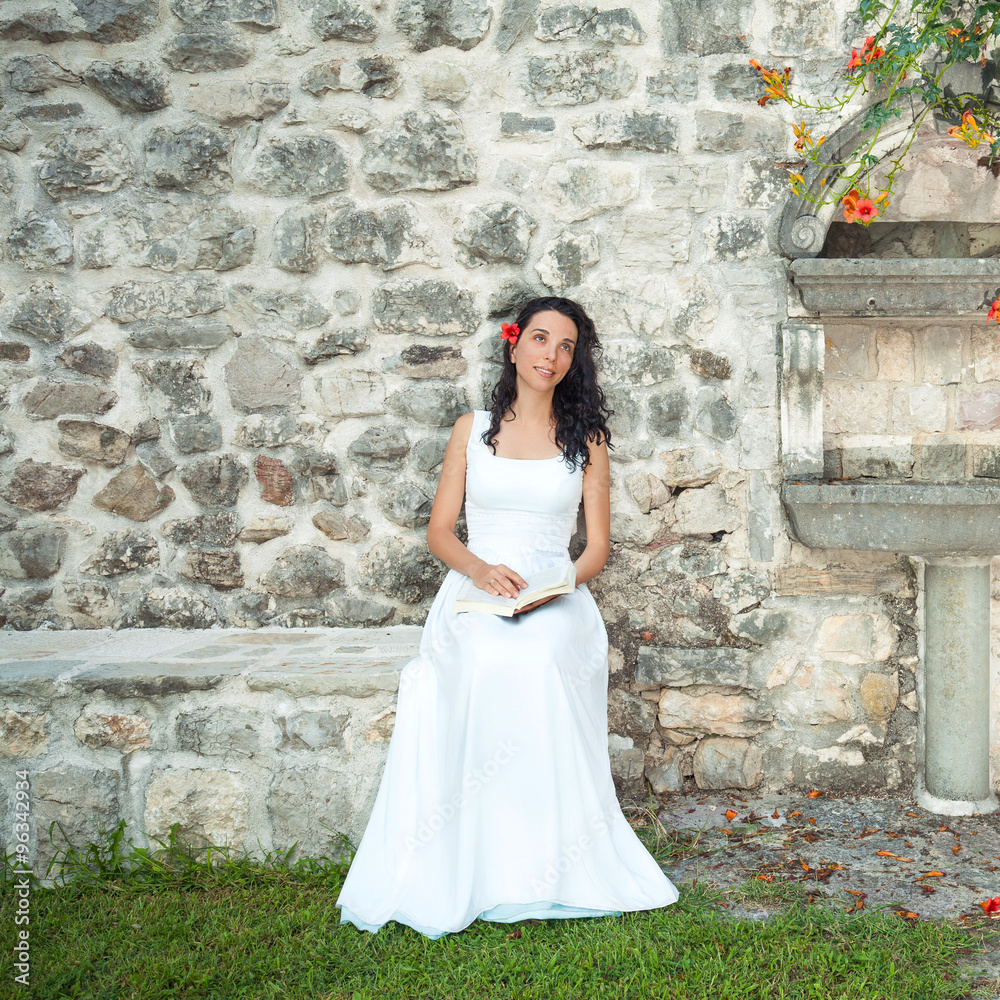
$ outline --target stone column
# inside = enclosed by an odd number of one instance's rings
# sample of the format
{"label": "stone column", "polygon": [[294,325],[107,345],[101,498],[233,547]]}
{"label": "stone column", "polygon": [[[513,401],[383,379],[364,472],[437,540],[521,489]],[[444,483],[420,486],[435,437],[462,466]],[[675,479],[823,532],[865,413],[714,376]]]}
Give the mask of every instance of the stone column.
{"label": "stone column", "polygon": [[928,558],[924,575],[925,619],[925,750],[924,785],[936,802],[923,802],[927,807],[953,815],[989,811],[998,805],[991,789],[989,756],[990,664],[990,560],[985,558],[948,559]]}

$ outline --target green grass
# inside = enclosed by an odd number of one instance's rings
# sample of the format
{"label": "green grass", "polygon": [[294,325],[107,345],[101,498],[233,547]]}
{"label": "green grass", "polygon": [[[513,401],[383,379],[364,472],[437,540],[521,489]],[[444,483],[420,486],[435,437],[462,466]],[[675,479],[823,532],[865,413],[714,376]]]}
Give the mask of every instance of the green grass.
{"label": "green grass", "polygon": [[[980,945],[989,931],[985,921],[978,931],[946,922],[912,922],[887,913],[844,914],[838,906],[805,904],[799,887],[755,880],[725,893],[703,882],[680,884],[680,901],[666,908],[612,917],[499,924],[477,921],[463,932],[433,942],[401,924],[389,923],[375,936],[341,924],[335,903],[352,851],[345,839],[331,841],[331,858],[290,861],[292,850],[258,861],[216,850],[209,855],[186,848],[172,835],[158,848],[132,849],[123,823],[98,843],[64,851],[49,869],[65,883],[51,889],[35,885],[31,894],[31,987],[25,991],[12,989],[12,936],[10,871],[4,866],[2,890],[6,918],[0,931],[0,996],[141,1000],[287,998],[302,1000],[372,1000],[386,998],[669,998],[727,1000],[814,998],[818,1000],[894,1000],[1000,996],[981,983],[976,992],[956,967],[956,956]],[[667,831],[648,818],[637,831],[662,863],[705,851],[701,831]],[[766,905],[772,915],[765,921],[734,920],[719,903]]]}

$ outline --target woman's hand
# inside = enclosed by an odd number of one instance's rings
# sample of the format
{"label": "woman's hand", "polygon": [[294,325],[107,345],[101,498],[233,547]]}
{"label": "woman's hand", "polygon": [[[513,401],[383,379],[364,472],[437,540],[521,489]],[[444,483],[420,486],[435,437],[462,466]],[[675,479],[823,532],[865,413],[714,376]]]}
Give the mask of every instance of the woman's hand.
{"label": "woman's hand", "polygon": [[518,574],[504,564],[489,565],[484,563],[483,568],[472,577],[474,584],[479,588],[491,594],[507,597],[517,597],[520,589],[527,586],[527,582]]}

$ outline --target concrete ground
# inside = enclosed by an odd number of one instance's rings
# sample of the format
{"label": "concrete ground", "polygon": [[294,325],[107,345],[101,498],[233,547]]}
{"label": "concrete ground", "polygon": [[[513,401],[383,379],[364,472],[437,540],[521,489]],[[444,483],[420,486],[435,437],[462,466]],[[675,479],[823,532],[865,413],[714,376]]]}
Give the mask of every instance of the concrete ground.
{"label": "concrete ground", "polygon": [[[770,885],[793,880],[815,900],[841,905],[844,910],[896,910],[911,920],[943,919],[990,930],[986,953],[968,955],[963,965],[994,983],[995,991],[974,995],[1000,998],[1000,914],[988,915],[978,903],[1000,896],[1000,813],[952,818],[932,813],[909,800],[884,797],[797,793],[747,794],[743,798],[719,793],[662,796],[657,803],[657,815],[668,831],[678,831],[689,846],[697,833],[691,856],[663,867],[675,885],[697,879],[725,889],[741,886],[760,875]],[[773,911],[765,903],[733,902],[719,909],[738,919],[767,919]]]}

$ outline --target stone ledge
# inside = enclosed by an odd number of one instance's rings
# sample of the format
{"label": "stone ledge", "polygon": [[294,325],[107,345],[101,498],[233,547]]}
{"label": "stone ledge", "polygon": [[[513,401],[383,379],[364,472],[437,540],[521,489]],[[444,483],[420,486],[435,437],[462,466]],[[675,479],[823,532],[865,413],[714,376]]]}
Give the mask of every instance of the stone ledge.
{"label": "stone ledge", "polygon": [[215,629],[188,632],[170,629],[6,631],[0,639],[0,693],[54,696],[71,689],[87,692],[101,690],[116,697],[147,697],[215,688],[229,677],[242,677],[250,690],[282,690],[296,696],[319,695],[365,697],[377,691],[396,692],[402,667],[419,652],[421,626],[395,626],[387,628]]}
{"label": "stone ledge", "polygon": [[894,552],[907,555],[991,557],[1000,553],[1000,487],[995,486],[879,483],[875,484],[786,484],[782,486],[781,497],[797,539],[811,548],[847,549]]}
{"label": "stone ledge", "polygon": [[1000,280],[1000,258],[957,259],[924,258],[910,259],[800,258],[789,264],[789,271],[807,309],[822,316],[849,316],[860,317],[985,316],[984,291],[992,294]]}

